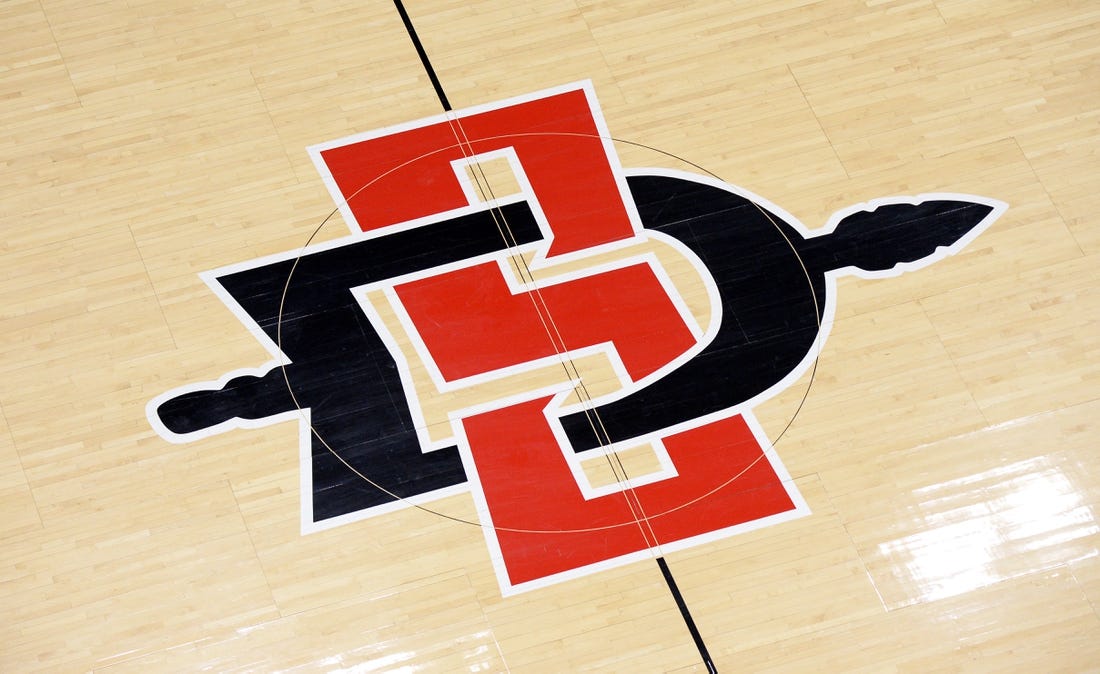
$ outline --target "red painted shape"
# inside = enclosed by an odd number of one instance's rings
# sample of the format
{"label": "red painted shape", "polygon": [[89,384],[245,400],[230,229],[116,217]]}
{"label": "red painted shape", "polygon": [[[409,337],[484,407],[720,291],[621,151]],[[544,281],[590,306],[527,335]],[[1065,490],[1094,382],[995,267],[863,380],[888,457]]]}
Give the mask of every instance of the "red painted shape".
{"label": "red painted shape", "polygon": [[[708,534],[796,508],[743,418],[736,414],[662,439],[679,475],[652,484],[585,501],[554,435],[544,411],[549,397],[470,416],[462,421],[474,464],[470,479],[478,481],[491,515],[510,584],[514,585],[576,570],[650,548]],[[468,156],[508,148],[514,150],[552,233],[548,257],[632,237],[634,232],[607,147],[599,136],[594,104],[580,88],[488,110],[460,113],[455,118],[392,129],[390,133],[321,151],[322,158],[363,232],[470,206],[450,163]],[[635,265],[512,296],[496,263],[478,265],[397,286],[396,291],[444,377],[453,380],[603,342],[612,341],[634,381],[655,371],[692,346],[690,333],[648,265]],[[653,518],[646,527],[635,522],[643,511]]]}
{"label": "red painted shape", "polygon": [[584,91],[578,89],[523,103],[402,130],[322,151],[321,155],[363,232],[468,206],[450,165],[450,161],[507,147],[514,149],[555,236],[547,256],[569,252],[633,236],[633,230],[592,111]]}
{"label": "red painted shape", "polygon": [[[667,544],[790,510],[795,507],[742,417],[734,416],[668,437],[663,440],[679,476],[626,491],[584,501],[543,411],[551,399],[543,398],[466,418],[463,422],[477,473],[492,519],[510,582],[515,585],[651,548],[650,531],[634,519],[645,511],[659,543]],[[636,498],[642,508],[632,513],[627,500]]]}
{"label": "red painted shape", "polygon": [[540,287],[539,292],[511,294],[497,263],[487,263],[396,286],[396,291],[445,380],[454,380],[604,342],[612,341],[631,377],[635,381],[655,371],[694,345],[695,340],[648,264],[637,264],[566,282]]}

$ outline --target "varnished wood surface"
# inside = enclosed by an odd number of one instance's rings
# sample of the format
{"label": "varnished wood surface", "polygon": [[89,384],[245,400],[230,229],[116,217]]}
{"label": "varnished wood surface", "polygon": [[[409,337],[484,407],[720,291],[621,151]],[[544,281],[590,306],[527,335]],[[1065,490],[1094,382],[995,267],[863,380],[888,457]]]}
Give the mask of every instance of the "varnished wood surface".
{"label": "varnished wood surface", "polygon": [[[613,135],[670,152],[771,200],[813,228],[844,207],[884,196],[949,190],[1008,201],[1009,210],[960,254],[920,271],[887,280],[840,279],[836,317],[806,403],[776,448],[814,514],[666,557],[721,672],[1087,671],[1100,669],[1100,238],[1100,8],[1094,2],[921,0],[792,2],[409,1],[406,5],[454,107],[474,105],[591,78]],[[188,444],[169,444],[154,433],[145,416],[145,403],[166,390],[267,361],[267,355],[197,276],[206,270],[300,247],[333,205],[304,149],[312,144],[439,113],[438,102],[392,3],[79,2],[13,0],[0,5],[0,215],[0,514],[0,672],[350,671],[703,672],[699,656],[653,563],[640,563],[512,597],[501,597],[480,530],[409,510],[302,537],[299,528],[298,437],[293,423],[223,434]],[[806,388],[805,380],[756,411],[769,435],[779,434]],[[650,150],[621,146],[624,166],[668,165]],[[447,513],[477,519],[468,494],[438,504]],[[338,222],[322,238],[347,232]]]}

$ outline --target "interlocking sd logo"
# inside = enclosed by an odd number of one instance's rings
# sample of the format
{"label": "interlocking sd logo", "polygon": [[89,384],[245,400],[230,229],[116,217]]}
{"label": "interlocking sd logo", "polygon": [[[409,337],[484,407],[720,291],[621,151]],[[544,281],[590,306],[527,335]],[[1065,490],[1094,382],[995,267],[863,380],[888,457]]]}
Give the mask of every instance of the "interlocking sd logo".
{"label": "interlocking sd logo", "polygon": [[208,285],[271,352],[273,361],[159,395],[147,408],[151,423],[165,439],[185,443],[221,431],[299,419],[302,451],[302,527],[305,533],[429,502],[467,489],[472,494],[504,594],[535,587],[809,514],[808,508],[750,410],[807,373],[832,323],[836,276],[886,277],[921,267],[958,251],[1001,214],[1004,203],[955,193],[881,199],[842,211],[813,233],[775,205],[712,177],[665,169],[622,169],[590,84],[585,82],[326,143],[309,149],[353,235],[205,273]]}

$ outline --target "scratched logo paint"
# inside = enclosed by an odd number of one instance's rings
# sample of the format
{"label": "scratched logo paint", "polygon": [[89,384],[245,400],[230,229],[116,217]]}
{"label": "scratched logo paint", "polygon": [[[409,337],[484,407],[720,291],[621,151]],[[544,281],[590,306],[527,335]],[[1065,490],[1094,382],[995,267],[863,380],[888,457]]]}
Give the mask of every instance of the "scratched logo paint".
{"label": "scratched logo paint", "polygon": [[[673,550],[804,516],[810,512],[751,410],[801,377],[813,362],[832,324],[838,275],[883,278],[923,267],[960,250],[1002,213],[1003,202],[959,193],[883,198],[843,210],[816,232],[759,196],[707,176],[663,169],[623,169],[589,82],[584,82],[324,143],[309,150],[352,234],[339,239],[207,272],[203,279],[271,353],[271,361],[166,392],[148,403],[150,424],[167,440],[185,443],[234,428],[252,428],[290,419],[299,420],[303,533],[320,530],[468,491],[473,497],[503,594],[527,590]],[[487,176],[502,166],[511,181],[509,190]],[[602,464],[612,477],[599,481],[591,469]]]}

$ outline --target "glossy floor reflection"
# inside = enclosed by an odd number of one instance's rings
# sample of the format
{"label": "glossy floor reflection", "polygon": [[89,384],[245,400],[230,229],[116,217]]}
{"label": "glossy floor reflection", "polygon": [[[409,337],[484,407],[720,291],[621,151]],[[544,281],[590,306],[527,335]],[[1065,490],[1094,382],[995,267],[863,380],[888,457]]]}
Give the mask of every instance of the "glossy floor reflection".
{"label": "glossy floor reflection", "polygon": [[[849,525],[880,591],[890,608],[959,595],[1006,580],[1096,557],[1100,531],[1095,467],[1091,460],[1097,403],[1089,403],[1058,412],[1022,419],[903,452],[891,457],[899,483],[889,516],[876,516]],[[934,483],[935,473],[957,475],[984,463],[991,468]],[[1049,447],[1049,453],[1023,458]]]}
{"label": "glossy floor reflection", "polygon": [[1095,554],[1089,538],[1100,532],[1092,506],[1086,505],[1075,483],[1046,459],[1037,458],[918,490],[913,495],[919,499],[913,525],[921,532],[877,546],[874,556],[889,559],[896,579],[899,563],[906,571],[911,588],[908,594],[912,601],[928,601],[956,595],[1030,571],[1030,567],[1021,570],[1014,557],[1029,553],[1041,567],[1074,560],[1070,544],[1084,557]]}

